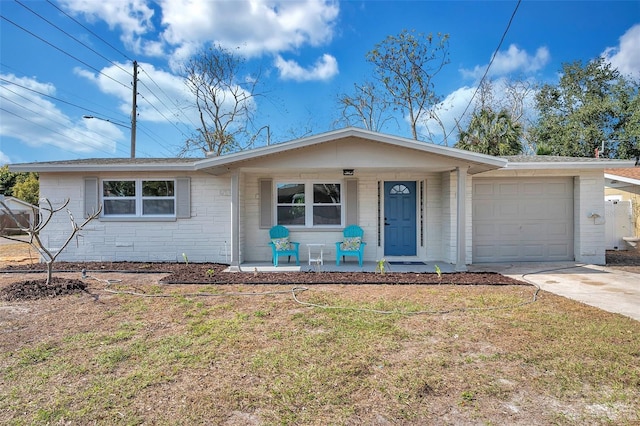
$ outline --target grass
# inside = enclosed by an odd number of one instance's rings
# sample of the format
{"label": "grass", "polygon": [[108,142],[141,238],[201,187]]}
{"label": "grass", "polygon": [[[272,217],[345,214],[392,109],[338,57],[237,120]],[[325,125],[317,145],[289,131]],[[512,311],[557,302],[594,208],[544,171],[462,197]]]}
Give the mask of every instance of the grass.
{"label": "grass", "polygon": [[[342,309],[325,309],[298,305],[287,294],[257,296],[142,298],[129,295],[101,295],[99,304],[86,296],[31,303],[38,316],[13,319],[17,332],[4,331],[0,343],[0,423],[17,425],[38,424],[250,424],[445,424],[637,424],[640,420],[640,338],[638,322],[542,292],[537,303],[505,310],[465,310],[449,313],[409,315],[405,312],[448,310],[454,307],[477,309],[516,304],[530,297],[531,287],[440,287],[401,286],[321,286],[297,296],[303,301]],[[208,287],[205,292],[220,294],[235,291],[266,292],[277,287]],[[192,292],[196,288],[149,287],[150,292]],[[393,312],[383,315],[369,310]]]}

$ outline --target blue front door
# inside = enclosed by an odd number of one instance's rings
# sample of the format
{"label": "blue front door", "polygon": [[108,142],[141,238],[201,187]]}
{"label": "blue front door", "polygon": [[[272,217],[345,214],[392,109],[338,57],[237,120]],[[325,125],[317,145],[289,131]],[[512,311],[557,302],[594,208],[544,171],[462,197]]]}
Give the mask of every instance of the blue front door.
{"label": "blue front door", "polygon": [[391,181],[384,184],[385,193],[384,197],[384,238],[385,256],[416,256],[416,181]]}

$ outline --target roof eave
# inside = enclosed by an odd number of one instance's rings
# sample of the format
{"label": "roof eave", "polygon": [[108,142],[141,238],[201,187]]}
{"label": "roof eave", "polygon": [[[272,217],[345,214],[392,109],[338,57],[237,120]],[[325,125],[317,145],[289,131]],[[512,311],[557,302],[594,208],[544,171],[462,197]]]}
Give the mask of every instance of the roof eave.
{"label": "roof eave", "polygon": [[550,170],[565,169],[598,169],[621,168],[633,167],[635,163],[634,161],[630,161],[612,160],[614,161],[590,162],[509,162],[504,169],[507,170],[521,170],[546,169]]}
{"label": "roof eave", "polygon": [[91,165],[83,164],[82,165],[74,164],[69,165],[65,164],[49,164],[23,163],[21,164],[9,164],[9,170],[13,172],[35,172],[39,173],[56,172],[56,173],[65,172],[73,173],[76,172],[120,172],[143,171],[151,171],[155,172],[168,171],[191,171],[195,170],[193,163],[189,164],[139,164],[107,164],[101,165],[95,164]]}
{"label": "roof eave", "polygon": [[614,174],[604,173],[605,179],[608,179],[612,181],[616,181],[630,184],[640,186],[640,180],[622,176]]}

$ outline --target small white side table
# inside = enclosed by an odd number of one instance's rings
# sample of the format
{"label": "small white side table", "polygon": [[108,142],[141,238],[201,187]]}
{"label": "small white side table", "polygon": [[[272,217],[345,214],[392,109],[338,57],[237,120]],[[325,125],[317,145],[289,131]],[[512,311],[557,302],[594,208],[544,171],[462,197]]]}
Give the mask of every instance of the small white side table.
{"label": "small white side table", "polygon": [[313,264],[311,263],[323,265],[323,251],[325,244],[317,243],[312,244],[306,244],[308,249],[308,264],[311,265]]}

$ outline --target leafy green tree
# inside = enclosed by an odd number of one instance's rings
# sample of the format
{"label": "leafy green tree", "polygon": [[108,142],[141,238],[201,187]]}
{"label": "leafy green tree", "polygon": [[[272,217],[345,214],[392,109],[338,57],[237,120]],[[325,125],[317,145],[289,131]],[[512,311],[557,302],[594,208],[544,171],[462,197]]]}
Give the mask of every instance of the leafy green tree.
{"label": "leafy green tree", "polygon": [[418,125],[425,122],[429,119],[439,120],[432,111],[441,99],[436,93],[434,87],[434,79],[449,62],[448,41],[450,37],[446,34],[424,34],[413,31],[403,30],[399,35],[387,37],[366,54],[367,61],[374,66],[374,76],[386,93],[380,104],[384,106],[384,102],[389,102],[395,110],[400,111],[409,121],[413,138],[418,139]]}
{"label": "leafy green tree", "polygon": [[532,131],[536,141],[548,145],[554,155],[590,157],[594,155],[596,148],[601,148],[604,141],[604,155],[614,158],[619,157],[629,158],[637,152],[640,133],[639,117],[638,82],[626,79],[610,64],[600,58],[584,65],[581,61],[563,64],[562,77],[557,85],[543,85],[536,97],[536,107],[539,113],[539,118]]}
{"label": "leafy green tree", "polygon": [[37,173],[29,172],[18,178],[13,188],[13,196],[34,205],[38,205],[39,201],[39,179]]}
{"label": "leafy green tree", "polygon": [[8,165],[3,165],[5,166],[0,167],[0,193],[7,196],[12,196],[13,191],[13,187],[15,184],[17,174],[9,171]]}
{"label": "leafy green tree", "polygon": [[17,173],[9,171],[9,165],[5,165],[0,168],[0,194],[16,197],[35,205],[38,203],[39,195],[38,173],[29,172],[23,172]]}
{"label": "leafy green tree", "polygon": [[513,121],[509,112],[502,110],[497,113],[490,109],[481,109],[473,114],[467,130],[459,132],[459,140],[454,146],[458,148],[480,153],[497,156],[516,155],[520,154],[522,151],[521,139],[522,135],[522,126],[518,123]]}

